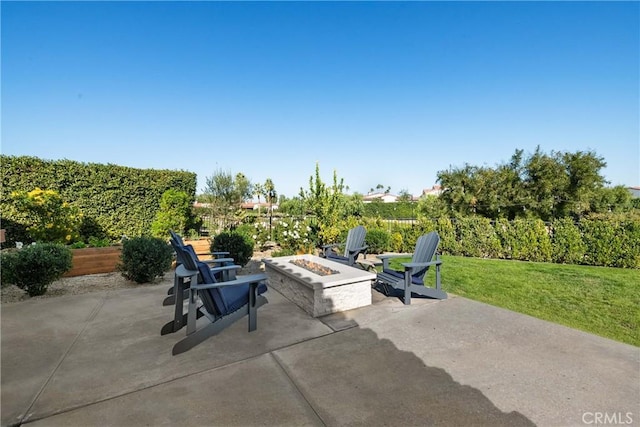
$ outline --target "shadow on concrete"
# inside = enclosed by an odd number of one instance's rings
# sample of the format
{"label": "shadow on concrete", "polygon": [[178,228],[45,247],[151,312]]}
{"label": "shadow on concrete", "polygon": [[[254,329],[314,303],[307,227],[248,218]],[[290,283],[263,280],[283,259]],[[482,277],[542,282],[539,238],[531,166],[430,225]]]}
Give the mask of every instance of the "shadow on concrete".
{"label": "shadow on concrete", "polygon": [[400,350],[389,339],[380,339],[372,329],[354,327],[327,336],[275,352],[276,357],[326,425],[449,425],[534,426],[533,422],[519,412],[502,412],[480,390],[457,382],[445,370],[435,366],[429,366],[413,353]]}

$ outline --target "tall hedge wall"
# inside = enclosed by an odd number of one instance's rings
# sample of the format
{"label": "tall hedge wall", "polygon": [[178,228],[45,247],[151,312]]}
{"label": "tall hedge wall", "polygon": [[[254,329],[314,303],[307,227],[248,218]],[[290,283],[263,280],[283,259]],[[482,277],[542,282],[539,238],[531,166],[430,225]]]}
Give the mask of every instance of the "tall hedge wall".
{"label": "tall hedge wall", "polygon": [[8,229],[7,238],[8,242],[20,237],[11,232],[11,226],[20,224],[20,218],[13,204],[10,196],[13,191],[30,191],[37,187],[58,191],[65,200],[79,208],[88,223],[99,229],[112,239],[118,238],[124,234],[131,237],[147,234],[158,209],[162,194],[169,189],[183,191],[195,199],[197,178],[195,172],[146,169],[139,169],[109,164],[83,163],[69,160],[47,160],[26,156],[9,156],[1,155],[0,159],[1,163],[2,185],[0,192],[2,227]]}
{"label": "tall hedge wall", "polygon": [[377,217],[389,219],[406,218],[415,218],[417,215],[417,203],[409,202],[396,202],[392,203],[374,202],[363,204],[363,216],[368,217]]}
{"label": "tall hedge wall", "polygon": [[366,219],[361,220],[367,229],[385,228],[395,243],[384,250],[412,253],[418,236],[434,229],[439,233],[441,240],[439,249],[443,254],[478,257],[510,259],[531,261],[565,263],[628,268],[640,268],[640,213],[609,214],[590,215],[576,222],[569,218],[559,219],[547,224],[538,219],[518,219],[511,221],[503,219],[494,222],[479,216],[471,216],[452,218],[442,217],[435,220],[425,220],[406,223],[395,221],[387,221],[381,227],[380,220],[375,221]]}

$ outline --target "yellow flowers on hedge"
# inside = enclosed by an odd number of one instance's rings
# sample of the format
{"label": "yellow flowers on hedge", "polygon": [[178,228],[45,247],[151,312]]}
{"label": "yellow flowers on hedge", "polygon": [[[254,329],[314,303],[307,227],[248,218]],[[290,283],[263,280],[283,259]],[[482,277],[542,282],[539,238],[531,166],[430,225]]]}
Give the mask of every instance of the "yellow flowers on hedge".
{"label": "yellow flowers on hedge", "polygon": [[14,201],[19,211],[24,214],[30,223],[27,229],[33,239],[40,242],[48,242],[68,244],[79,238],[79,230],[82,220],[82,214],[62,198],[56,190],[44,190],[37,187],[29,192],[21,191],[15,191],[11,193],[11,197]]}

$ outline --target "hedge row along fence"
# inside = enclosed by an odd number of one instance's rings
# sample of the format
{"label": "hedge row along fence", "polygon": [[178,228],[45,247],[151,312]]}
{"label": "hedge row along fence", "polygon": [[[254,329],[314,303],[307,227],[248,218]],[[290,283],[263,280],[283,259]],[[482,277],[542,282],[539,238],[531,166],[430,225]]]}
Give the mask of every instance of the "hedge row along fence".
{"label": "hedge row along fence", "polygon": [[161,197],[166,190],[171,189],[184,192],[195,199],[197,178],[195,172],[146,169],[139,169],[108,164],[83,163],[69,160],[50,161],[28,156],[9,156],[1,155],[0,159],[1,163],[1,180],[0,197],[2,228],[6,229],[6,242],[3,247],[15,246],[15,241],[28,241],[19,215],[11,199],[11,193],[15,191],[30,191],[37,187],[59,192],[66,201],[80,209],[84,216],[83,226],[87,235],[99,236],[103,235],[111,239],[119,239],[123,234],[132,237],[147,234],[158,210]]}
{"label": "hedge row along fence", "polygon": [[[434,230],[438,232],[441,238],[440,251],[444,254],[464,256],[531,261],[631,268],[640,268],[640,214],[602,214],[586,217],[576,222],[569,218],[559,219],[547,224],[538,219],[517,219],[512,221],[500,220],[493,222],[486,218],[477,216],[423,220],[410,224],[388,221],[363,219],[368,231],[382,230],[389,234],[386,250],[401,252],[412,252],[417,238],[422,234]],[[372,237],[379,238],[375,232]]]}

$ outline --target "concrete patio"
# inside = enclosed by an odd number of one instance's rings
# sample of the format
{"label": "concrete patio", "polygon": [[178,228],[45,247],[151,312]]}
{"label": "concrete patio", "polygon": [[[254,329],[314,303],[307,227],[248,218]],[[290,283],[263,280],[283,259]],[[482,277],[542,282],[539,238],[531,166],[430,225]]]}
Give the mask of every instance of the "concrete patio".
{"label": "concrete patio", "polygon": [[526,425],[561,426],[594,424],[598,414],[607,414],[627,425],[640,425],[640,348],[624,344],[459,297],[441,301],[414,299],[411,307],[373,291],[373,305],[319,318],[311,317],[272,288],[266,295],[270,302],[259,310],[257,331],[248,334],[243,320],[184,354],[171,356],[171,349],[185,331],[161,337],[159,328],[172,317],[172,308],[161,306],[168,286],[158,285],[21,302],[2,306],[1,393],[2,425],[56,426],[134,426],[145,425],[224,426],[385,425],[396,426],[423,425]]}

